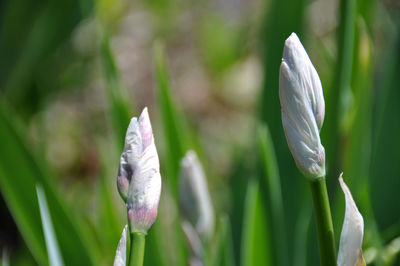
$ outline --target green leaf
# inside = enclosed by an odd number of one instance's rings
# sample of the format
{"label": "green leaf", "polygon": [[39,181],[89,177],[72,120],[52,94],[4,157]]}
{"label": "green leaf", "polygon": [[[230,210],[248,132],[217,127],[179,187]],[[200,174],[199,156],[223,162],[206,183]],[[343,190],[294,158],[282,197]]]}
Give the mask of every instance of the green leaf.
{"label": "green leaf", "polygon": [[288,265],[288,248],[286,242],[285,222],[280,180],[279,171],[272,140],[268,127],[266,125],[262,125],[259,129],[258,135],[259,147],[260,147],[261,163],[263,167],[265,180],[266,181],[268,194],[270,198],[271,208],[271,214],[274,236],[273,234],[276,259],[276,263],[279,265]]}
{"label": "green leaf", "polygon": [[269,242],[269,233],[267,229],[268,227],[267,216],[265,212],[265,207],[260,194],[258,182],[255,180],[251,179],[248,184],[245,205],[245,209],[242,234],[241,253],[241,266],[266,265],[271,265],[271,258]]}
{"label": "green leaf", "polygon": [[324,127],[321,133],[321,139],[326,151],[327,171],[327,180],[336,180],[340,171],[338,167],[340,139],[342,135],[340,131],[340,126],[345,112],[349,104],[351,80],[353,60],[355,28],[356,4],[356,0],[340,0],[340,10],[338,42],[338,53],[335,73],[333,83],[328,90],[325,90],[326,106],[326,113]]}
{"label": "green leaf", "polygon": [[166,158],[169,177],[169,183],[171,186],[174,193],[177,193],[179,167],[180,161],[183,157],[185,152],[185,140],[186,136],[184,128],[175,107],[171,94],[170,82],[167,71],[163,47],[160,43],[156,43],[154,47],[155,73],[158,101],[160,107],[161,119],[162,120],[166,143],[166,151],[167,155]]}
{"label": "green leaf", "polygon": [[48,177],[41,167],[40,168],[31,152],[27,148],[10,119],[12,117],[15,119],[11,111],[5,109],[4,104],[0,106],[0,146],[4,152],[0,152],[0,190],[13,217],[27,245],[38,263],[45,266],[47,262],[46,248],[42,229],[39,206],[37,201],[35,188],[37,184],[41,184],[48,198],[48,206],[53,218],[55,233],[60,242],[61,253],[67,265],[92,265],[91,257],[86,248],[86,246],[73,217],[72,213],[68,212],[60,198],[61,195],[56,191],[49,181]]}
{"label": "green leaf", "polygon": [[[177,210],[178,206],[176,197],[178,190],[178,178],[181,158],[183,158],[186,146],[186,139],[188,135],[182,123],[181,118],[175,108],[171,95],[171,90],[165,60],[163,46],[159,43],[155,43],[154,48],[155,76],[157,91],[157,95],[163,127],[163,132],[165,136],[165,151],[162,157],[165,162],[166,171],[162,172],[163,181],[167,182],[163,186],[163,190],[168,192],[161,194],[165,201],[167,196],[171,206],[164,205],[161,201],[159,208],[169,209],[168,212],[164,211],[159,212],[158,223],[155,230],[161,238],[161,233],[163,233],[160,245],[162,252],[169,249],[171,245],[174,247],[174,254],[167,254],[173,260],[168,264],[180,265],[184,265],[186,261],[187,248],[184,244],[183,233],[179,223],[179,216],[175,213],[171,211],[171,208]],[[166,217],[166,213],[168,213],[168,217]],[[169,225],[166,221],[170,221]]]}
{"label": "green leaf", "polygon": [[229,216],[223,215],[219,220],[219,224],[216,238],[217,240],[216,251],[213,257],[212,266],[234,266],[235,264],[233,251],[233,247],[232,230],[230,225]]}
{"label": "green leaf", "polygon": [[131,105],[128,100],[129,98],[128,94],[125,89],[122,85],[121,82],[118,69],[115,63],[114,57],[111,50],[108,35],[105,33],[102,41],[101,52],[102,63],[105,77],[107,98],[109,102],[109,112],[111,115],[111,121],[113,128],[117,145],[119,151],[122,151],[123,146],[125,137],[126,130],[129,124],[130,120],[132,116],[132,109]]}
{"label": "green leaf", "polygon": [[117,190],[116,182],[120,151],[116,151],[115,142],[112,141],[106,142],[98,140],[93,140],[97,148],[99,157],[99,179],[95,197],[97,206],[95,219],[91,225],[93,228],[92,230],[93,236],[99,239],[99,244],[101,244],[101,249],[97,250],[100,254],[104,263],[111,264],[114,257],[114,250],[110,249],[111,246],[115,246],[119,241],[121,234],[120,229],[122,225],[126,224],[126,207]]}
{"label": "green leaf", "polygon": [[[299,207],[299,194],[301,193],[298,188],[301,187],[300,183],[304,182],[303,178],[298,178],[299,172],[289,151],[283,130],[281,118],[281,108],[279,98],[279,72],[285,39],[294,31],[303,41],[304,24],[306,11],[309,1],[301,0],[297,1],[285,0],[271,0],[265,7],[263,23],[260,33],[261,46],[263,70],[263,79],[264,81],[259,105],[261,113],[260,114],[262,121],[268,124],[273,144],[276,150],[275,154],[279,168],[282,194],[285,195],[285,217],[287,221],[296,221]],[[289,222],[285,229],[288,236],[295,235],[295,228]],[[292,259],[292,254],[289,249],[287,256],[290,262]]]}
{"label": "green leaf", "polygon": [[45,194],[42,187],[37,184],[36,189],[40,209],[40,213],[42,222],[43,229],[45,237],[46,245],[47,250],[49,259],[49,265],[60,266],[64,265],[59,248],[57,240],[49,211]]}
{"label": "green leaf", "polygon": [[[1,87],[8,99],[12,100],[20,109],[25,110],[29,107],[31,107],[34,100],[41,100],[43,95],[37,95],[38,98],[32,99],[31,95],[38,92],[32,90],[33,81],[38,68],[45,58],[51,54],[69,37],[78,23],[88,15],[93,5],[93,1],[89,1],[85,4],[87,10],[82,9],[81,1],[77,0],[62,0],[58,1],[47,1],[40,4],[32,5],[26,1],[12,1],[5,5],[10,14],[6,12],[7,16],[2,22],[2,26],[0,30],[0,55],[1,59],[8,58],[0,63],[0,78],[2,81]],[[28,8],[24,7],[28,4]]]}
{"label": "green leaf", "polygon": [[[292,265],[300,266],[304,266],[308,265],[307,262],[307,251],[309,247],[308,242],[308,237],[309,229],[311,224],[312,210],[312,204],[310,196],[303,197],[303,202],[298,215],[297,221],[295,227],[295,234],[293,238],[294,242],[294,252],[293,261]],[[317,252],[317,250],[314,251]]]}

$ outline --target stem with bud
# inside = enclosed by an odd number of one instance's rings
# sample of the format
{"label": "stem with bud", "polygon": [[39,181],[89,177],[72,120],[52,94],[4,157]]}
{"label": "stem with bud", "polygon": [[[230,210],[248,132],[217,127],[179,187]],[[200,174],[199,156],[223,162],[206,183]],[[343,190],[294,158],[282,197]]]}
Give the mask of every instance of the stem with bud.
{"label": "stem with bud", "polygon": [[142,266],[143,264],[144,259],[145,241],[145,234],[138,232],[130,233],[131,239],[129,262],[128,266]]}
{"label": "stem with bud", "polygon": [[336,253],[334,235],[332,220],[329,201],[326,185],[325,177],[313,180],[309,180],[311,190],[315,215],[315,220],[317,229],[318,241],[320,256],[321,266],[337,266],[336,259]]}

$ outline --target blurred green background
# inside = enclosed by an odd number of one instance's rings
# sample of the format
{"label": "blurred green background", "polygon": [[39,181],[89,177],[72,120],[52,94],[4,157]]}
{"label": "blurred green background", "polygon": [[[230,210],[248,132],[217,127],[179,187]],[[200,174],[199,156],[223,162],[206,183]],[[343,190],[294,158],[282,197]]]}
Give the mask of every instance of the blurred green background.
{"label": "blurred green background", "polygon": [[208,265],[319,265],[317,241],[312,213],[310,192],[306,181],[297,170],[286,143],[282,127],[278,94],[278,76],[284,41],[293,31],[298,34],[321,78],[326,104],[326,117],[321,133],[327,157],[327,178],[337,245],[344,216],[344,197],[336,181],[341,171],[365,220],[364,257],[369,265],[400,265],[400,94],[400,3],[395,0],[336,0],[299,1],[291,0],[208,0],[204,1],[182,0],[37,0],[0,1],[0,236],[3,264],[18,265],[48,265],[48,257],[35,185],[43,187],[59,248],[65,265],[111,265],[126,216],[123,201],[119,198],[116,186],[116,176],[126,128],[132,116],[138,116],[144,107],[148,106],[160,158],[163,187],[158,218],[147,238],[145,265],[187,265],[189,251],[181,230],[177,191],[180,160],[188,149],[196,150],[205,169],[217,222],[214,236],[205,246]]}

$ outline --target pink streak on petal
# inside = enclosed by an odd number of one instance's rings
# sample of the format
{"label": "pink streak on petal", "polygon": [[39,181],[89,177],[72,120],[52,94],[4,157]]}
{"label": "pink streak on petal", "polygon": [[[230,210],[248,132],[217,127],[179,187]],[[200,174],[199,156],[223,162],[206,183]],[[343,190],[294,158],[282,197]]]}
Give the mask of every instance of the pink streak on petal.
{"label": "pink streak on petal", "polygon": [[152,128],[150,120],[148,113],[147,107],[145,107],[140,116],[139,121],[139,127],[141,134],[142,138],[143,152],[152,142],[153,136],[152,132]]}

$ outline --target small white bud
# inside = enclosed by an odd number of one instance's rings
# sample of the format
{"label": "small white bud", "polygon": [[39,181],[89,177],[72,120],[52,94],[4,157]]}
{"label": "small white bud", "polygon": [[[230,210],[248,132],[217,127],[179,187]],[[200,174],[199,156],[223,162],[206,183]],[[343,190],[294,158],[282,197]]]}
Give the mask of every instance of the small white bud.
{"label": "small white bud", "polygon": [[180,196],[180,204],[182,208],[184,218],[191,222],[198,233],[203,236],[210,236],[213,234],[214,226],[214,216],[213,209],[205,175],[201,165],[194,151],[188,151],[184,158],[182,159],[181,163],[180,184],[179,188]]}
{"label": "small white bud", "polygon": [[114,261],[113,266],[126,266],[126,262],[127,240],[127,225],[126,225],[123,230],[117,249]]}
{"label": "small white bud", "polygon": [[297,165],[304,175],[310,179],[317,179],[325,176],[325,150],[321,143],[319,132],[323,124],[325,108],[321,82],[317,72],[311,62],[305,50],[296,34],[293,32],[285,42],[282,62],[280,68],[279,91],[283,126],[289,147]]}
{"label": "small white bud", "polygon": [[350,191],[346,184],[344,182],[341,174],[339,178],[339,182],[345,196],[346,207],[345,208],[345,215],[341,234],[338,258],[338,266],[359,266],[366,265],[362,255],[362,246],[364,227],[364,223],[363,218],[358,209],[354,201]]}
{"label": "small white bud", "polygon": [[124,151],[121,156],[119,172],[117,180],[118,189],[122,197],[127,203],[129,226],[131,232],[141,232],[146,234],[148,230],[152,225],[156,219],[158,206],[161,190],[161,179],[159,167],[159,160],[153,137],[152,128],[146,107],[139,118],[132,118],[126,134]]}

